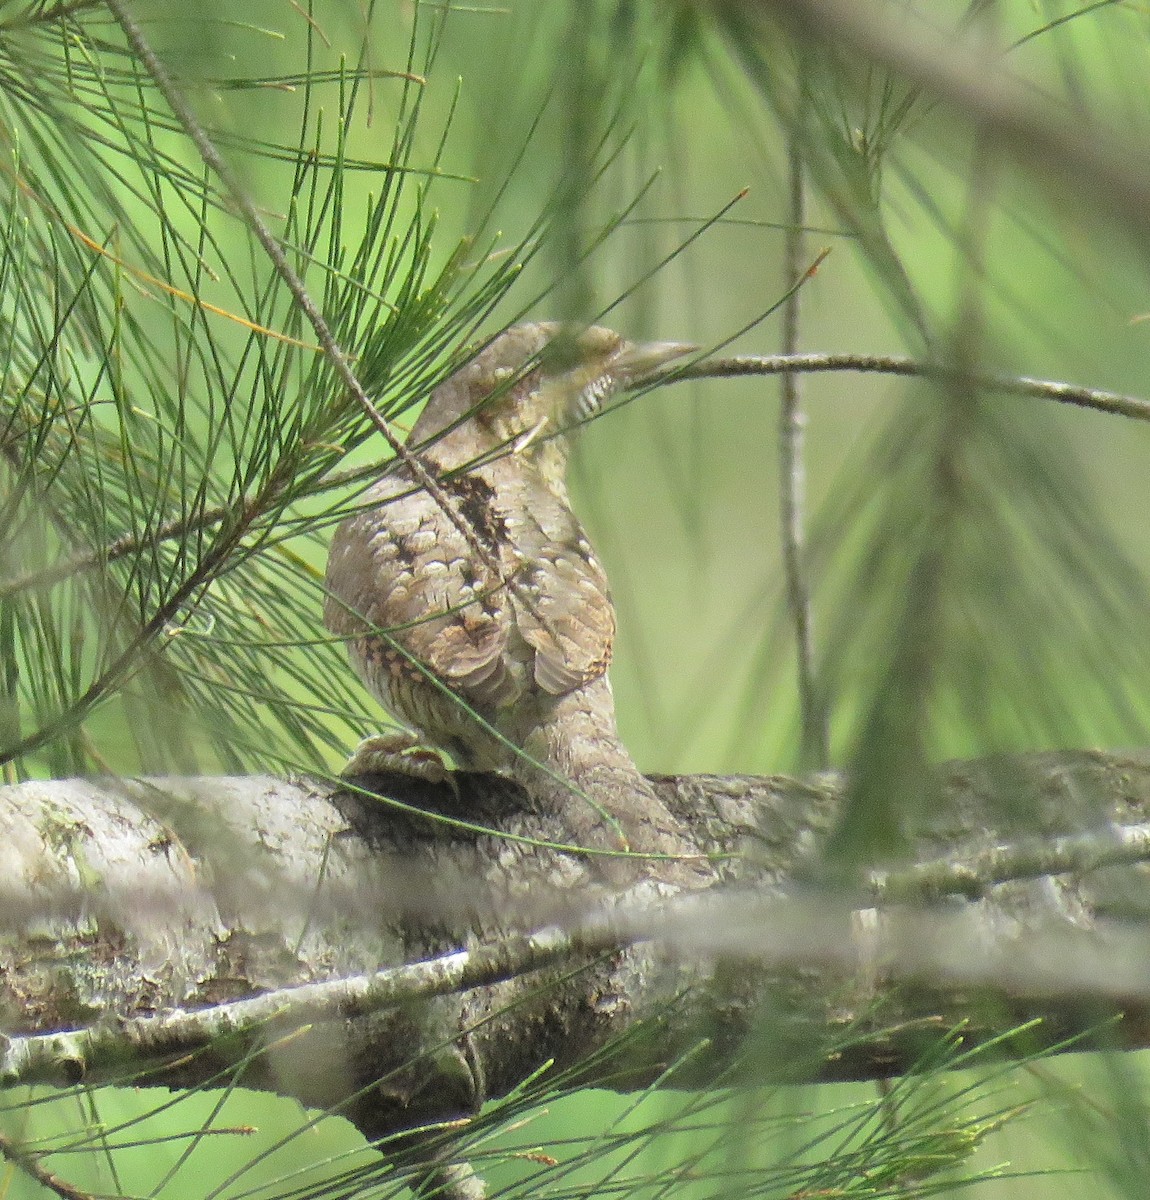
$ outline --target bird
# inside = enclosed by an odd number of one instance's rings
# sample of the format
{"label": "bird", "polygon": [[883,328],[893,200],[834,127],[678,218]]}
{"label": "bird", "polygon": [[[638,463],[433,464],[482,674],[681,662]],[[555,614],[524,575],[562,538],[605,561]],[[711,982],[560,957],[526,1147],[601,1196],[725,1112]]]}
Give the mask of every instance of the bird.
{"label": "bird", "polygon": [[699,854],[655,792],[620,739],[608,673],[616,632],[616,615],[605,570],[571,505],[566,482],[571,435],[614,395],[695,348],[680,342],[635,343],[599,325],[573,332],[555,321],[510,326],[434,390],[406,439],[457,511],[454,520],[402,462],[394,459],[333,534],[326,571],[324,617],[328,630],[346,642],[351,663],[371,693],[409,733],[369,737],[359,745],[344,775],[391,769],[441,779],[443,751],[462,769],[497,772],[518,782],[542,809],[563,814],[573,842],[584,849],[668,856]]}

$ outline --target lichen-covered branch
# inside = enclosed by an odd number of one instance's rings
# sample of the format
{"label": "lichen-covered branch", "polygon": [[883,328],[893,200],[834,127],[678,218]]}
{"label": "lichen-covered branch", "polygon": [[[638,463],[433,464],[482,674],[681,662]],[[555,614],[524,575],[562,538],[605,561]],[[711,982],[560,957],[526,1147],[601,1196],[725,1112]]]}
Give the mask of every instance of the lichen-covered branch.
{"label": "lichen-covered branch", "polygon": [[[371,1137],[467,1113],[486,1097],[504,1094],[546,1061],[616,1087],[644,1086],[682,1056],[690,1062],[671,1077],[683,1087],[737,1071],[741,1049],[768,996],[798,1057],[777,1063],[780,1076],[861,1077],[895,1073],[920,1051],[924,1034],[964,1026],[968,1040],[995,1038],[1025,1018],[1042,1018],[1026,1049],[1081,1033],[1118,1005],[1138,1018],[1150,999],[1147,863],[1150,817],[1150,757],[1071,753],[954,764],[946,770],[947,799],[918,838],[915,862],[862,879],[854,896],[818,890],[818,847],[835,820],[842,780],[698,776],[653,779],[658,792],[713,863],[714,888],[685,896],[647,870],[621,895],[604,890],[579,856],[553,849],[572,840],[557,813],[538,811],[516,787],[494,776],[462,776],[458,794],[409,779],[379,778],[380,798],[310,781],[255,778],[30,783],[0,789],[0,958],[5,1034],[0,1061],[7,1081],[140,1078],[179,1087],[243,1065],[243,1082],[344,1111]],[[1108,1035],[1131,1047],[1146,1044],[1146,1022],[1129,1018]]]}

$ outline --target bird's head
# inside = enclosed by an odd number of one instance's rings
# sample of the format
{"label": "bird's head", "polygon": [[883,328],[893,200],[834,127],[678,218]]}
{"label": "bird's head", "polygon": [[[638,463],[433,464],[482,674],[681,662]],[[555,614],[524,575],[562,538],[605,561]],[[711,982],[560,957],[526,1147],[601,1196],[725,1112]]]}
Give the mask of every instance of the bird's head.
{"label": "bird's head", "polygon": [[561,436],[598,411],[613,394],[636,385],[662,365],[695,349],[690,345],[670,342],[632,343],[611,330],[594,325],[576,333],[552,321],[515,325],[494,338],[478,355],[436,389],[412,432],[410,443],[418,446],[441,434],[444,438],[429,448],[434,458],[456,457],[448,443],[455,443],[471,457],[503,451],[530,453],[546,444],[563,440]]}

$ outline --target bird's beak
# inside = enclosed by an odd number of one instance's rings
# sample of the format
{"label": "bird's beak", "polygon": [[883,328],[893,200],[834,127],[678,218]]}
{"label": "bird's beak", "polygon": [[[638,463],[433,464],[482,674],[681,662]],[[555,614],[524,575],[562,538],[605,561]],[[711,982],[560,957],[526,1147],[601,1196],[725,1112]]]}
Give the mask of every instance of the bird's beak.
{"label": "bird's beak", "polygon": [[624,341],[612,357],[610,363],[610,372],[618,387],[624,389],[634,388],[642,385],[663,366],[676,359],[698,351],[698,347],[692,344],[675,342],[649,342],[641,343]]}

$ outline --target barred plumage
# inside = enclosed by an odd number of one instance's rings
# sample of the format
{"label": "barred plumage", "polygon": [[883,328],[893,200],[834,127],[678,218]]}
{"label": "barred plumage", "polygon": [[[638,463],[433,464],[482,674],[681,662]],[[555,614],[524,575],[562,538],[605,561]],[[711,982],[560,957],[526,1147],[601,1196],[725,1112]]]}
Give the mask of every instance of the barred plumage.
{"label": "barred plumage", "polygon": [[607,674],[617,624],[605,573],[569,503],[565,481],[569,430],[619,388],[688,349],[677,344],[634,345],[598,326],[570,339],[552,323],[511,327],[435,391],[409,436],[499,569],[484,561],[434,500],[398,464],[368,491],[364,507],[338,526],[329,555],[325,620],[329,630],[348,639],[352,662],[385,708],[428,743],[447,751],[464,767],[501,771],[519,780],[540,800],[564,807],[576,829],[594,846],[619,846],[594,811],[597,805],[618,821],[632,849],[666,851],[679,844],[677,829],[618,739]]}

